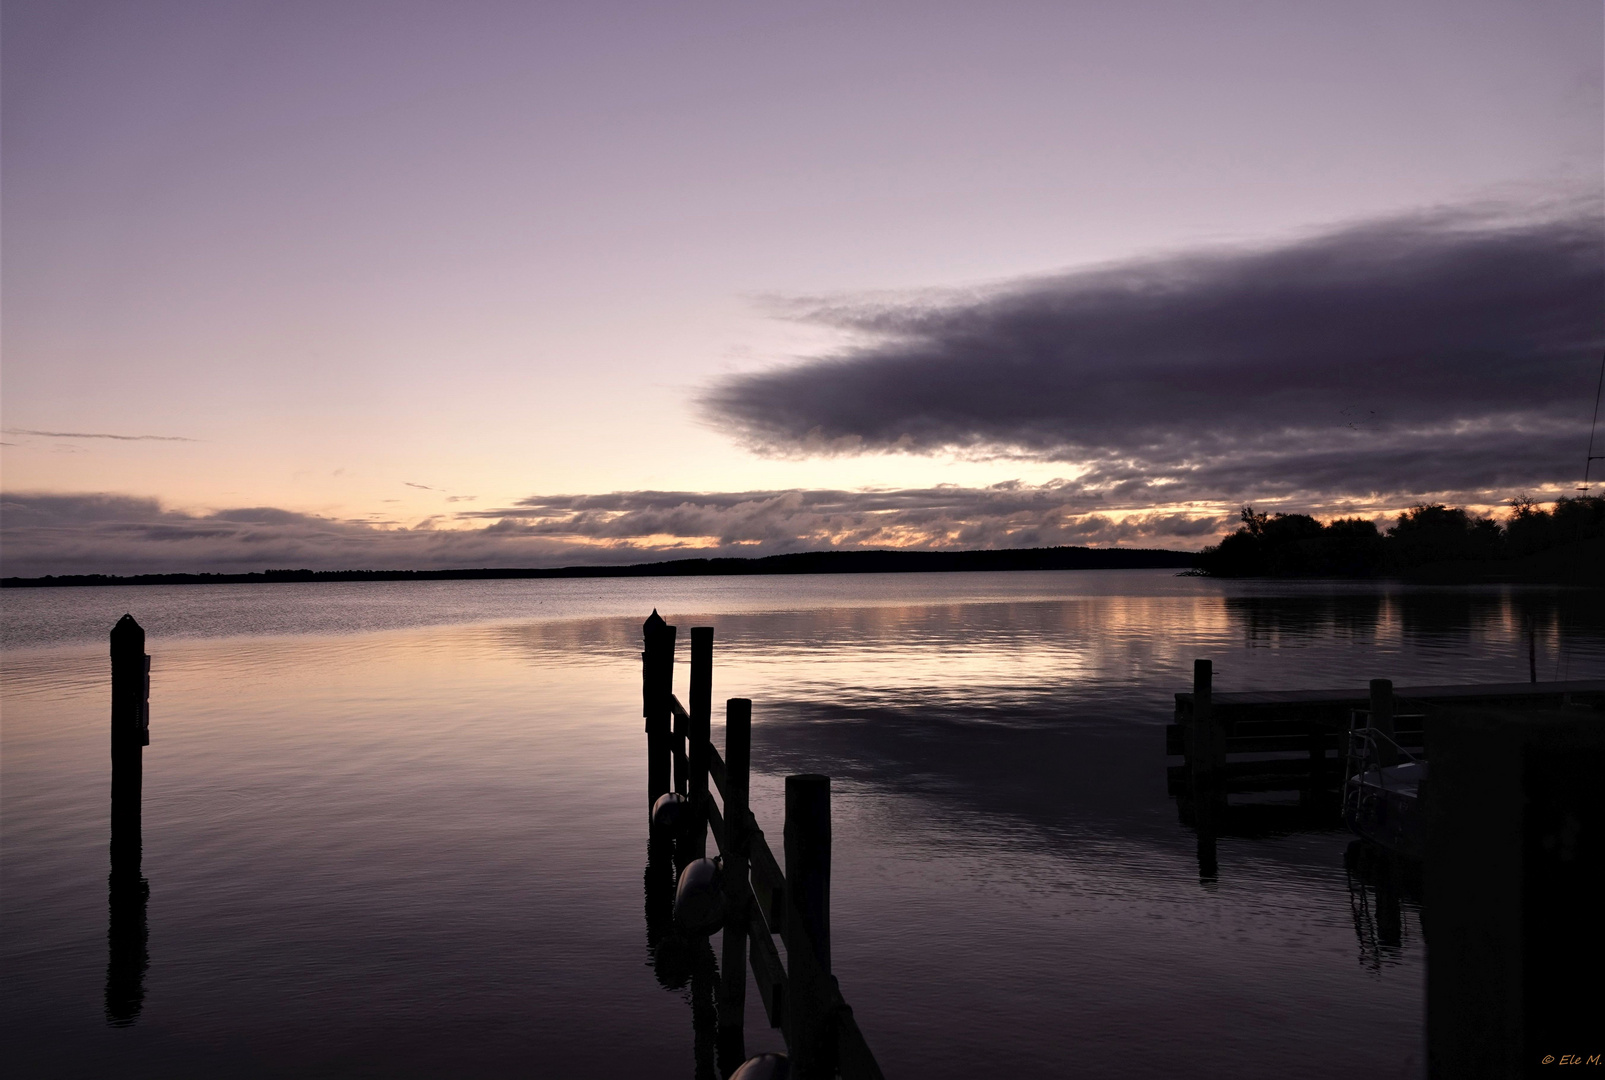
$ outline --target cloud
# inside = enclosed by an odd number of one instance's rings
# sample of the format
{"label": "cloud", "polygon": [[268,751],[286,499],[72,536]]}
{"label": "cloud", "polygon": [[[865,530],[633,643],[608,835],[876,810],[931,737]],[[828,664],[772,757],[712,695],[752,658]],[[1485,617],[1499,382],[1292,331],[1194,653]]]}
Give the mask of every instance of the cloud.
{"label": "cloud", "polygon": [[432,491],[438,492],[440,489],[417,483],[404,481],[403,484],[406,486],[421,490]]}
{"label": "cloud", "polygon": [[83,439],[105,439],[121,441],[172,441],[195,442],[200,440],[185,437],[154,435],[128,435],[104,433],[63,432],[23,429],[4,429],[7,434],[60,438]]}
{"label": "cloud", "polygon": [[643,491],[574,496],[531,496],[507,508],[461,512],[450,519],[434,517],[412,527],[385,527],[392,523],[330,518],[269,507],[239,508],[195,515],[165,508],[155,499],[110,495],[16,493],[0,496],[0,573],[7,575],[261,570],[270,568],[397,569],[626,563],[677,557],[770,554],[802,550],[880,548],[989,548],[1073,545],[1196,548],[1213,539],[1226,520],[1218,516],[1162,512],[1112,513],[1074,482],[1041,485],[1005,484],[989,487],[848,492],[799,490],[716,493]]}
{"label": "cloud", "polygon": [[1519,489],[1569,484],[1582,465],[1594,377],[1605,340],[1605,234],[1597,205],[1585,212],[1528,220],[1464,213],[1425,214],[1367,223],[1268,249],[1187,253],[1020,282],[977,293],[798,306],[799,317],[855,333],[861,343],[797,365],[733,377],[712,388],[701,403],[710,419],[761,452],[794,455],[941,451],[984,457],[1016,456],[1073,463],[1082,486],[1120,504],[1169,504],[1181,500],[1275,500],[1318,509],[1353,499],[1402,505],[1420,499],[1492,503]]}

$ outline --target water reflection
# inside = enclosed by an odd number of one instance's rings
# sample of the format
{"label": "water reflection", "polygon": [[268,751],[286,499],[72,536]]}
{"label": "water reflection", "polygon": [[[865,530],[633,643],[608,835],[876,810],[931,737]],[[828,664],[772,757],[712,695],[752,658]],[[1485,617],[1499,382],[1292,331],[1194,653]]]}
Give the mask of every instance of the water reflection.
{"label": "water reflection", "polygon": [[1252,648],[1271,648],[1334,638],[1363,642],[1374,642],[1387,610],[1387,599],[1379,593],[1297,596],[1225,596],[1222,601],[1229,620],[1236,627],[1246,645]]}
{"label": "water reflection", "polygon": [[[682,933],[672,915],[679,869],[689,860],[670,840],[653,836],[648,843],[648,856],[644,876],[645,920],[649,963],[661,988],[682,994],[690,1006],[693,1034],[695,1080],[717,1080],[719,1059],[718,1032],[718,964],[708,937]],[[726,1071],[732,1071],[731,1063],[725,1062]]]}
{"label": "water reflection", "polygon": [[[140,1014],[148,940],[137,834],[116,827],[108,903],[55,916],[48,900],[105,873],[104,661],[59,648],[6,658],[7,858],[34,876],[8,873],[3,1024],[9,1050],[73,1075],[112,1075],[128,1039],[102,1025],[135,1020],[151,1072],[204,1075],[190,1045],[248,1048],[262,1074],[521,1075],[536,1058],[555,1074],[582,1074],[607,1045],[621,1073],[680,1073],[715,1074],[720,953],[672,935],[673,858],[640,849],[639,619],[656,604],[676,622],[720,627],[714,698],[754,697],[754,793],[760,820],[778,822],[782,777],[815,771],[839,777],[841,978],[887,1071],[932,1077],[986,1075],[1003,1031],[1021,1071],[1099,1075],[1405,1075],[1421,1041],[1423,942],[1412,897],[1344,873],[1345,833],[1300,831],[1299,805],[1234,806],[1210,829],[1189,828],[1167,796],[1163,729],[1195,656],[1215,659],[1219,690],[1357,685],[1384,675],[1406,685],[1528,677],[1527,624],[1536,625],[1536,667],[1550,679],[1559,642],[1577,679],[1605,674],[1600,617],[1566,596],[1493,590],[1442,619],[1415,610],[1439,597],[1216,582],[1123,575],[1128,594],[1070,592],[1093,579],[1063,574],[1061,595],[976,597],[976,578],[907,581],[896,603],[863,596],[875,581],[719,582],[720,596],[689,583],[609,582],[621,600],[554,619],[527,603],[515,621],[358,636],[193,640],[163,649],[164,783],[152,787],[152,868],[162,879],[160,1016]],[[240,624],[293,594],[262,589],[230,597]],[[105,1018],[95,1009],[101,964],[106,964]],[[425,595],[396,585],[397,610]],[[655,590],[683,589],[676,606]]]}
{"label": "water reflection", "polygon": [[1361,965],[1373,971],[1399,964],[1409,934],[1408,915],[1414,914],[1418,932],[1425,933],[1425,917],[1422,906],[1423,884],[1421,863],[1399,857],[1365,840],[1357,839],[1348,844],[1344,858],[1351,910]]}
{"label": "water reflection", "polygon": [[[1226,616],[1245,645],[1250,648],[1292,647],[1337,641],[1365,645],[1404,640],[1428,644],[1467,643],[1477,639],[1505,639],[1521,649],[1541,647],[1551,665],[1559,661],[1564,644],[1573,639],[1596,646],[1605,629],[1596,596],[1585,590],[1547,589],[1384,589],[1368,592],[1227,595],[1221,598]],[[1538,678],[1558,678],[1558,674],[1545,671]]]}

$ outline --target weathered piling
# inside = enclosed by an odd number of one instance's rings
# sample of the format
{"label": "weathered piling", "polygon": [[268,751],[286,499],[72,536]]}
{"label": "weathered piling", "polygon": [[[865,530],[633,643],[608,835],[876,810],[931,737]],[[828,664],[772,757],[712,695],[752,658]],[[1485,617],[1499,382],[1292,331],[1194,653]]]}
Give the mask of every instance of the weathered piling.
{"label": "weathered piling", "polygon": [[110,741],[112,768],[111,798],[112,861],[115,869],[121,858],[131,857],[137,861],[141,842],[140,827],[142,788],[142,747],[148,744],[149,657],[144,652],[145,633],[131,615],[125,614],[111,630],[110,641],[112,696]]}
{"label": "weathered piling", "polygon": [[648,743],[648,814],[657,799],[671,790],[670,764],[673,757],[671,722],[671,709],[676,627],[667,624],[655,609],[643,625],[643,712]]}
{"label": "weathered piling", "polygon": [[1191,766],[1194,808],[1200,825],[1206,825],[1215,806],[1225,800],[1221,774],[1224,761],[1224,746],[1217,727],[1213,706],[1212,662],[1204,658],[1194,661],[1193,676],[1192,711],[1188,732],[1188,759]]}
{"label": "weathered piling", "polygon": [[148,965],[147,907],[150,887],[142,875],[142,747],[149,744],[149,656],[145,654],[145,631],[126,613],[110,632],[111,682],[111,759],[110,872],[108,882],[108,957],[104,1003],[106,1022],[115,1028],[133,1025],[141,1009],[144,995],[143,978]]}
{"label": "weathered piling", "polygon": [[692,627],[691,632],[691,665],[687,722],[687,753],[689,769],[688,796],[698,808],[687,840],[689,858],[705,858],[709,795],[709,766],[711,746],[711,697],[714,627]]}
{"label": "weathered piling", "polygon": [[733,697],[727,701],[725,735],[724,836],[724,882],[726,890],[726,918],[722,943],[723,992],[721,997],[719,1046],[721,1061],[741,1062],[745,1058],[744,1023],[748,945],[749,899],[747,831],[750,790],[751,700]]}
{"label": "weathered piling", "polygon": [[830,781],[825,775],[805,774],[786,777],[784,839],[787,917],[783,929],[790,987],[785,1030],[793,1064],[801,1078],[832,1077],[835,1071],[835,1031],[826,1005],[831,974],[829,908],[831,862]]}
{"label": "weathered piling", "polygon": [[1373,750],[1374,758],[1379,766],[1386,767],[1397,764],[1399,759],[1394,720],[1394,702],[1392,681],[1387,679],[1372,679],[1369,685],[1370,703],[1369,726],[1379,736],[1373,739]]}
{"label": "weathered piling", "polygon": [[140,780],[138,765],[141,748],[149,743],[148,726],[149,658],[144,652],[145,632],[130,614],[125,614],[112,629],[110,636],[110,651],[112,675],[111,751],[115,777],[119,766],[133,766],[126,776],[137,796]]}

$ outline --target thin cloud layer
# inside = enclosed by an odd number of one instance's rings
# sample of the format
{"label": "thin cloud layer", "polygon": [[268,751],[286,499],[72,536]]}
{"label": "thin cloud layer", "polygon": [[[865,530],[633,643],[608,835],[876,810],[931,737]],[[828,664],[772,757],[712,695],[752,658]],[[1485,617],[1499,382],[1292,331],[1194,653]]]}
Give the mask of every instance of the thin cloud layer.
{"label": "thin cloud layer", "polygon": [[1224,518],[1174,513],[1113,514],[1099,509],[1100,501],[1071,483],[872,492],[778,491],[711,493],[640,491],[585,496],[531,497],[503,509],[472,511],[410,527],[390,527],[261,507],[192,514],[163,508],[156,500],[111,495],[9,494],[0,499],[0,572],[9,577],[60,574],[284,569],[411,569],[628,563],[675,557],[754,556],[802,550],[880,548],[985,548],[1075,545],[1198,548],[1215,536]]}
{"label": "thin cloud layer", "polygon": [[1318,508],[1356,499],[1402,505],[1421,499],[1488,503],[1521,489],[1569,483],[1581,467],[1595,373],[1605,341],[1605,232],[1596,207],[1585,214],[1525,222],[1443,214],[1365,224],[1268,250],[1178,255],[1014,284],[985,294],[898,303],[851,303],[811,307],[803,317],[862,335],[870,342],[795,366],[731,378],[702,401],[711,418],[760,451],[785,454],[954,451],[976,455],[1020,455],[1077,464],[1082,485],[1121,503],[1257,499]]}
{"label": "thin cloud layer", "polygon": [[187,437],[155,435],[127,435],[123,434],[49,431],[26,429],[4,429],[6,433],[27,436],[72,439],[103,439],[119,441],[146,441],[191,442],[200,441]]}

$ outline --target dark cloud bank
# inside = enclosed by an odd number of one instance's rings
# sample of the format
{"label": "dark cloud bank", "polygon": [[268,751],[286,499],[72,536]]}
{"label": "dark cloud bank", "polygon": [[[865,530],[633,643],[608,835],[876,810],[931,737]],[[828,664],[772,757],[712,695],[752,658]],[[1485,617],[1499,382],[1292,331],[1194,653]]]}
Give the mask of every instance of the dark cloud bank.
{"label": "dark cloud bank", "polygon": [[1118,505],[1157,505],[1186,499],[1275,501],[1299,509],[1327,509],[1351,502],[1399,506],[1420,500],[1493,502],[1521,489],[1574,482],[1581,470],[1600,350],[1605,347],[1605,234],[1597,206],[1583,213],[1531,222],[1445,213],[1365,224],[1271,250],[1181,255],[1024,282],[959,299],[813,306],[802,317],[864,334],[871,343],[787,368],[737,377],[714,388],[702,402],[715,424],[734,428],[755,449],[779,453],[957,450],[979,454],[1018,454],[1086,466],[1080,482]]}
{"label": "dark cloud bank", "polygon": [[156,500],[107,495],[9,494],[0,503],[0,575],[25,577],[52,574],[294,569],[412,569],[629,563],[670,557],[753,556],[805,550],[878,548],[887,546],[989,548],[1090,544],[1195,549],[1219,529],[1219,519],[1178,514],[1135,514],[1117,520],[1097,511],[1100,501],[1073,485],[1005,485],[984,489],[947,487],[887,492],[773,491],[716,494],[649,491],[566,497],[530,497],[511,507],[457,514],[443,527],[389,528],[268,508],[239,509],[199,515],[164,509]]}
{"label": "dark cloud bank", "polygon": [[257,507],[197,515],[167,510],[154,500],[105,495],[7,494],[0,510],[0,562],[6,575],[268,569],[410,569],[624,563],[684,555],[763,555],[789,551],[900,546],[975,548],[1119,544],[1196,549],[1230,526],[1235,501],[1282,509],[1376,513],[1427,500],[1483,505],[1550,484],[1568,488],[1580,472],[1605,325],[1605,234],[1597,206],[1585,214],[1522,222],[1446,214],[1363,225],[1270,250],[1185,255],[1024,282],[956,299],[811,306],[805,316],[862,333],[870,343],[792,367],[737,377],[715,388],[703,402],[711,418],[762,451],[790,454],[955,450],[980,455],[1019,455],[1073,464],[1075,481],[874,492],[804,490],[713,493],[645,491],[526,499],[511,507],[461,511],[408,530]]}

